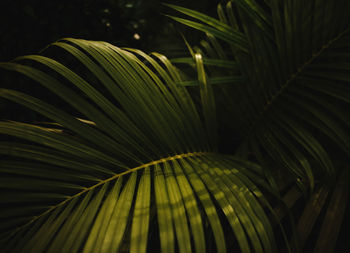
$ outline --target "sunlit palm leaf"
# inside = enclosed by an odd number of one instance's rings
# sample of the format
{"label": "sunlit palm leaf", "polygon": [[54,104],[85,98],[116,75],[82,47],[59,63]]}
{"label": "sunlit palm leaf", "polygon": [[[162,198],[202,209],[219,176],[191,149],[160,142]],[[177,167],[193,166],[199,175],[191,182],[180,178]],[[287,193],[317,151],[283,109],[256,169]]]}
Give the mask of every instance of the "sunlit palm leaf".
{"label": "sunlit palm leaf", "polygon": [[[153,251],[152,247],[160,247],[163,252],[173,252],[178,248],[180,252],[204,252],[210,238],[206,238],[208,228],[212,233],[218,252],[228,251],[222,224],[228,223],[236,236],[242,252],[260,251],[275,252],[274,232],[260,203],[268,203],[251,180],[269,189],[261,176],[261,168],[244,161],[212,153],[216,148],[215,106],[211,89],[207,84],[202,59],[197,60],[203,114],[199,113],[186,89],[175,84],[183,81],[178,72],[164,56],[155,53],[153,58],[137,50],[123,50],[103,42],[91,42],[82,40],[66,39],[52,44],[72,55],[90,71],[100,83],[93,85],[75,72],[56,60],[42,56],[26,56],[9,63],[1,63],[0,67],[22,73],[53,92],[75,110],[79,115],[57,108],[42,100],[18,91],[1,88],[0,96],[25,106],[50,119],[55,123],[48,127],[16,122],[0,122],[0,133],[14,137],[14,142],[0,142],[0,152],[6,159],[0,162],[0,186],[3,191],[0,200],[2,208],[0,217],[7,221],[0,224],[2,251],[7,252],[111,252],[122,251],[125,247],[132,252]],[[158,232],[154,245],[150,244],[151,236]],[[103,90],[107,90],[111,96],[104,96]],[[102,84],[101,92],[97,87]]]}

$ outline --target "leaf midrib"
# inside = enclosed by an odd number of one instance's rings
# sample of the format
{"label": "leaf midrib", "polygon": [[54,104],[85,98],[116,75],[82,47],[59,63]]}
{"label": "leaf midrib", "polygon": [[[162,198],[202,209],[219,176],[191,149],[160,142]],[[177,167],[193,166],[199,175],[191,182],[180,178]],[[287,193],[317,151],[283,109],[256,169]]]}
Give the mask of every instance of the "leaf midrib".
{"label": "leaf midrib", "polygon": [[28,222],[14,230],[11,234],[11,236],[34,222],[40,218],[51,212],[57,208],[78,197],[106,183],[119,178],[120,177],[131,173],[157,164],[164,163],[169,161],[181,159],[189,157],[200,156],[211,154],[213,153],[209,152],[191,152],[189,153],[185,153],[172,156],[164,158],[144,164],[130,169],[121,173],[116,174],[89,187],[84,188],[83,190],[71,196],[57,204],[53,206],[44,212],[36,216],[35,216]]}
{"label": "leaf midrib", "polygon": [[313,54],[312,53],[312,57],[299,67],[298,67],[296,72],[292,73],[289,77],[281,87],[279,91],[266,103],[263,109],[253,125],[252,126],[247,132],[247,134],[242,143],[245,143],[255,132],[255,130],[265,118],[266,113],[269,111],[272,105],[281,95],[289,86],[304,70],[306,68],[317,58],[334,43],[338,40],[344,35],[350,31],[350,26],[347,28],[342,32],[341,32],[335,37],[322,46],[319,51]]}

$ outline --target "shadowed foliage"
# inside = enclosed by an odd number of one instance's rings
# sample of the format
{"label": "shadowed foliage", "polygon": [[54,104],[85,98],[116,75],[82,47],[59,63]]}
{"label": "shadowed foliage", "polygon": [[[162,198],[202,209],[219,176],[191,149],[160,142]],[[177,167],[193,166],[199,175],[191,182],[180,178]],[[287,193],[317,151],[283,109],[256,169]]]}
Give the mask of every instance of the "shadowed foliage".
{"label": "shadowed foliage", "polygon": [[[350,4],[346,1],[318,0],[313,1],[291,0],[280,1],[236,0],[217,5],[218,19],[188,8],[167,4],[172,19],[204,34],[205,38],[193,47],[185,40],[188,51],[181,57],[170,59],[159,53],[147,54],[137,49],[117,47],[106,42],[67,38],[56,41],[38,54],[19,57],[10,62],[0,63],[3,73],[19,73],[27,88],[17,90],[6,84],[0,90],[0,97],[28,108],[41,116],[44,120],[37,122],[0,121],[0,132],[4,138],[0,143],[1,233],[0,241],[3,252],[298,252],[341,252],[345,228],[342,224],[349,205],[349,175],[347,163],[349,149],[349,94]],[[48,91],[45,96],[35,94],[37,89]]]}

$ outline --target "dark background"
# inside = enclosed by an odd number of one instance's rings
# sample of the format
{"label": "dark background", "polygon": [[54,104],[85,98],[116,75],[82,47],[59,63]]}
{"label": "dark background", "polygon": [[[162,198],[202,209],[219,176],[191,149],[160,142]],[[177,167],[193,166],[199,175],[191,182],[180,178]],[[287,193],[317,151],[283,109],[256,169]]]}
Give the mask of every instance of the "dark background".
{"label": "dark background", "polygon": [[106,41],[118,46],[124,46],[138,48],[148,52],[153,50],[167,52],[171,54],[178,52],[183,44],[179,31],[184,32],[188,40],[195,40],[197,35],[193,35],[193,31],[175,23],[163,14],[171,14],[179,15],[160,3],[165,2],[183,6],[216,16],[216,6],[219,1],[201,0],[169,0],[165,1],[155,0],[63,0],[0,0],[0,62],[8,61],[18,56],[37,53],[47,45],[61,38],[68,37]]}

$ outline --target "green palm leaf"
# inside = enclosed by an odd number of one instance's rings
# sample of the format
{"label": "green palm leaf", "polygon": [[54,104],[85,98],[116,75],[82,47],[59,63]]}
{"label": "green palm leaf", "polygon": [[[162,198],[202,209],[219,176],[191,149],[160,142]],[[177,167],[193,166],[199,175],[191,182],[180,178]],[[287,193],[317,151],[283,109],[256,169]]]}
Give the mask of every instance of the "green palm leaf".
{"label": "green palm leaf", "polygon": [[[173,252],[177,249],[181,252],[205,252],[209,239],[207,231],[211,231],[218,252],[228,251],[224,233],[224,224],[228,225],[238,240],[238,247],[244,252],[259,251],[274,252],[276,248],[272,227],[260,201],[268,203],[252,181],[270,189],[261,177],[261,167],[235,158],[215,153],[216,145],[215,105],[211,87],[207,82],[201,57],[197,56],[198,75],[201,88],[201,111],[198,110],[186,88],[175,84],[182,81],[178,71],[164,56],[153,54],[154,58],[136,50],[118,48],[107,43],[70,39],[64,39],[51,45],[70,54],[88,70],[99,83],[94,84],[55,59],[37,55],[21,57],[9,63],[1,63],[0,67],[22,73],[58,96],[74,111],[70,112],[65,108],[58,108],[43,100],[21,92],[8,89],[0,89],[1,97],[23,105],[55,122],[48,127],[18,122],[0,122],[0,133],[14,138],[14,142],[0,142],[0,152],[5,158],[0,164],[1,207],[0,218],[7,220],[0,225],[2,251],[7,252],[115,252],[127,249],[133,252],[153,251],[153,247],[159,247],[162,252]],[[111,96],[104,96],[106,90]]]}
{"label": "green palm leaf", "polygon": [[[173,9],[210,25],[212,29],[228,34],[229,29],[222,29],[228,26],[233,30],[240,33],[247,42],[246,54],[237,49],[240,43],[233,40],[227,46],[223,42],[221,49],[212,42],[214,37],[221,39],[223,35],[218,36],[208,29],[195,28],[210,34],[208,38],[202,45],[206,55],[205,62],[209,63],[207,71],[212,74],[212,66],[221,67],[226,76],[243,76],[244,82],[231,81],[231,87],[223,87],[223,96],[216,99],[224,101],[219,108],[228,107],[233,118],[240,120],[229,123],[239,144],[234,147],[239,155],[246,157],[253,154],[263,164],[277,163],[292,172],[298,181],[314,187],[314,174],[325,173],[334,178],[336,173],[327,149],[329,141],[336,144],[348,154],[348,141],[340,141],[349,139],[347,132],[349,121],[347,116],[331,104],[344,102],[345,107],[349,101],[348,90],[349,76],[347,63],[349,59],[349,17],[346,10],[350,10],[349,3],[328,0],[308,1],[270,1],[236,0],[227,2],[226,7],[218,6],[219,20],[205,19],[204,15],[181,7],[169,6]],[[228,62],[217,61],[219,55],[223,60],[237,63],[240,68],[233,65],[230,72]],[[322,132],[328,138],[327,142],[320,138],[318,132]],[[182,20],[176,20],[182,23],[194,27],[192,23],[187,23]],[[175,58],[174,62],[185,62]],[[228,114],[224,114],[220,116],[226,118]],[[226,54],[222,56],[223,48]],[[317,109],[321,105],[321,110]],[[265,175],[271,179],[270,175]]]}

